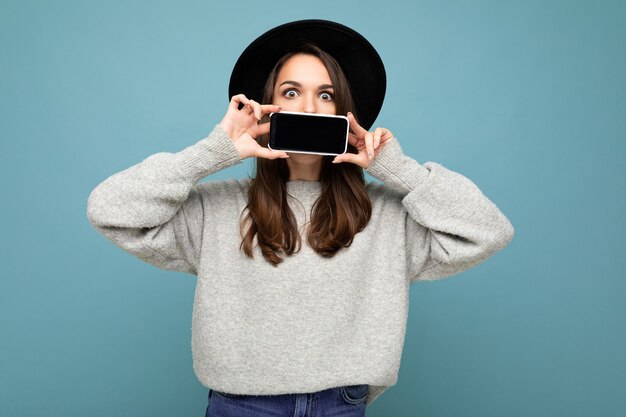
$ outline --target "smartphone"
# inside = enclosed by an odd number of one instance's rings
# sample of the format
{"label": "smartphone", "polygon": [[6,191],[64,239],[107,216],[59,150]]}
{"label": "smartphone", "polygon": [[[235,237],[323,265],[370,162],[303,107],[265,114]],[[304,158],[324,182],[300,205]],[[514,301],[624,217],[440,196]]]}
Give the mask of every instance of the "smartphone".
{"label": "smartphone", "polygon": [[270,139],[268,145],[269,149],[289,152],[328,155],[338,155],[347,152],[349,124],[347,116],[283,111],[270,113]]}

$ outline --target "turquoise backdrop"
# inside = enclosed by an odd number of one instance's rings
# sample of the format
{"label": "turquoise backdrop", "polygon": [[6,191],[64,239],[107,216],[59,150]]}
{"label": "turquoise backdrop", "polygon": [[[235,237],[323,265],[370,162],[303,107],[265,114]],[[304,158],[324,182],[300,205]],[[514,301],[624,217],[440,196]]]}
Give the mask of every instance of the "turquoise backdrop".
{"label": "turquoise backdrop", "polygon": [[[0,416],[202,416],[209,392],[194,376],[191,360],[191,315],[195,281],[191,275],[157,269],[122,251],[91,228],[86,217],[87,196],[99,182],[159,151],[177,152],[206,136],[227,110],[229,73],[242,50],[260,33],[287,21],[311,18],[333,19],[359,31],[374,44],[387,66],[388,88],[383,109],[375,125],[390,128],[408,154],[420,162],[435,161],[472,179],[512,222],[517,232],[511,245],[476,268],[440,282],[413,284],[406,341],[398,382],[368,409],[368,417],[623,416],[626,409],[626,246],[623,238],[626,228],[626,1],[283,1],[5,1],[0,2],[0,109],[2,212],[0,302]],[[243,177],[252,172],[251,160],[209,178]]]}

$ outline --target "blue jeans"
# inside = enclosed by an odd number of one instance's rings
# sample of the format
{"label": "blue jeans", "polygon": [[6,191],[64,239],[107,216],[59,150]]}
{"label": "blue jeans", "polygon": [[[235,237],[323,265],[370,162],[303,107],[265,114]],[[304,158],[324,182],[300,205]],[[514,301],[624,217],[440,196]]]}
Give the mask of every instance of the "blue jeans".
{"label": "blue jeans", "polygon": [[368,384],[337,387],[311,393],[271,395],[245,395],[224,393],[210,389],[208,395],[208,406],[204,417],[322,417],[326,416],[341,417],[364,417],[366,408],[365,402],[368,391]]}

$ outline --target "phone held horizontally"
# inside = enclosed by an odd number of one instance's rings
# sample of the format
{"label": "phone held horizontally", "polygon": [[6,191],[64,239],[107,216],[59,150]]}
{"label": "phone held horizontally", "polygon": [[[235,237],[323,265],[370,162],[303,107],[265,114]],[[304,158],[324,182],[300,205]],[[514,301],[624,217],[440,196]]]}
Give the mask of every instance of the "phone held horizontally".
{"label": "phone held horizontally", "polygon": [[297,112],[281,111],[270,113],[270,138],[268,147],[273,150],[301,153],[327,155],[338,155],[347,152],[349,122],[346,116]]}

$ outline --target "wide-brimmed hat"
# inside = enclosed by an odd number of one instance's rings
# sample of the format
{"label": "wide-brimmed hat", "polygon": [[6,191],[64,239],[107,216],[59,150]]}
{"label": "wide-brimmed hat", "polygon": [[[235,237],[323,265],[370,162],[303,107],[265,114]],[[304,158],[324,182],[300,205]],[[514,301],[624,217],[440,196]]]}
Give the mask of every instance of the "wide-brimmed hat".
{"label": "wide-brimmed hat", "polygon": [[263,88],[272,68],[283,55],[291,51],[304,41],[313,43],[332,56],[339,64],[348,79],[361,126],[369,130],[381,110],[386,90],[386,72],[381,58],[372,45],[360,34],[347,26],[327,20],[312,19],[289,22],[273,28],[255,39],[243,52],[237,61],[231,75],[229,87],[229,101],[232,96],[242,93],[247,97],[261,103],[263,94]]}

